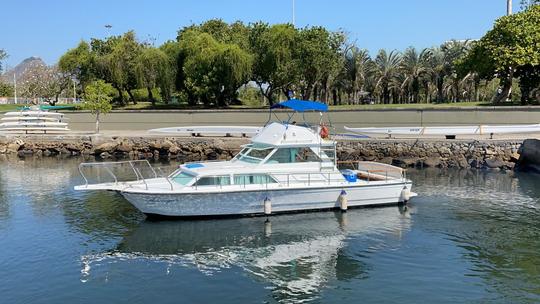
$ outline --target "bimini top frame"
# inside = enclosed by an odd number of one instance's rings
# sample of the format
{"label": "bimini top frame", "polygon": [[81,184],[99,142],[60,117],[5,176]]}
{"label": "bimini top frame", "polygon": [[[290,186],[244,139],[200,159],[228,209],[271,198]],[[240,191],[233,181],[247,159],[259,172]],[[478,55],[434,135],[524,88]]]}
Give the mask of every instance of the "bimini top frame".
{"label": "bimini top frame", "polygon": [[[276,104],[272,105],[270,108],[268,121],[265,125],[272,120],[272,112],[279,122],[279,117],[271,110],[276,109],[290,109],[294,112],[286,114],[289,116],[286,123],[289,124],[296,113],[302,113],[302,117],[305,125],[309,125],[305,117],[305,112],[321,112],[321,120],[318,124],[322,124],[322,112],[328,112],[328,105],[319,102],[313,101],[294,99],[289,100]],[[328,117],[328,121],[331,126],[330,120]]]}

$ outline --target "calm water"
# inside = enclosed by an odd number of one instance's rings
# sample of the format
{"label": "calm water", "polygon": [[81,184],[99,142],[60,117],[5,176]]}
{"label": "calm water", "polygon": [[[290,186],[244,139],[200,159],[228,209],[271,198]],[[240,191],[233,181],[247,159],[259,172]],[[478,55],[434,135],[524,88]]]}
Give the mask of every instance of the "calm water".
{"label": "calm water", "polygon": [[416,184],[415,191],[421,195],[406,208],[391,207],[351,210],[347,213],[327,212],[259,218],[195,221],[148,221],[119,196],[113,193],[79,193],[72,190],[73,185],[82,183],[77,171],[78,160],[16,160],[0,161],[0,303],[181,303],[319,303],[386,302],[390,303],[497,302],[540,302],[540,184],[538,175],[492,173],[476,171],[413,171],[409,174]]}

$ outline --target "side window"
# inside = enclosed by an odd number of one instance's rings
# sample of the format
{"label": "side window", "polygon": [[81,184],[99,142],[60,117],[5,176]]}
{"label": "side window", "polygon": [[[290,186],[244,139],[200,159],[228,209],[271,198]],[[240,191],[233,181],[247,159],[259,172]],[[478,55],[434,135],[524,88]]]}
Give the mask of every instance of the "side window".
{"label": "side window", "polygon": [[276,181],[270,176],[263,174],[252,174],[248,175],[236,175],[234,176],[234,180],[235,184],[240,185],[261,184],[265,184],[276,183]]}
{"label": "side window", "polygon": [[216,177],[203,177],[198,180],[195,184],[195,185],[200,186],[222,185],[229,185],[231,184],[230,177],[228,176],[218,176]]}
{"label": "side window", "polygon": [[267,163],[285,163],[306,162],[321,162],[320,158],[309,148],[283,148],[277,150],[270,158]]}

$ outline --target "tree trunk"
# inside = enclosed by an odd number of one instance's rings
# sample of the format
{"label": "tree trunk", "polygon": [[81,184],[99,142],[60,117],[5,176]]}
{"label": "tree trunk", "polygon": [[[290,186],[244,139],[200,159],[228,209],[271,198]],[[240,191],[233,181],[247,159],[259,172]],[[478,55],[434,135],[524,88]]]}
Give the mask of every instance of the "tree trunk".
{"label": "tree trunk", "polygon": [[437,76],[436,82],[437,88],[437,103],[442,103],[443,101],[443,92],[444,78],[440,76]]}
{"label": "tree trunk", "polygon": [[137,103],[131,90],[127,89],[129,90],[126,90],[129,96],[131,101],[132,101],[135,106]]}
{"label": "tree trunk", "polygon": [[501,78],[501,82],[502,88],[500,88],[493,99],[493,103],[499,103],[505,101],[507,101],[510,96],[512,87],[513,69],[509,68],[505,77]]}
{"label": "tree trunk", "polygon": [[120,105],[124,105],[123,91],[122,91],[120,87],[116,87],[115,85],[115,89],[118,91],[119,97],[119,103]]}
{"label": "tree trunk", "polygon": [[100,116],[100,111],[97,111],[96,114],[95,132],[97,134],[99,133],[100,129],[99,130]]}
{"label": "tree trunk", "polygon": [[148,97],[153,107],[154,105],[155,107],[155,99],[153,95],[152,90],[150,87],[147,87],[148,95]]}

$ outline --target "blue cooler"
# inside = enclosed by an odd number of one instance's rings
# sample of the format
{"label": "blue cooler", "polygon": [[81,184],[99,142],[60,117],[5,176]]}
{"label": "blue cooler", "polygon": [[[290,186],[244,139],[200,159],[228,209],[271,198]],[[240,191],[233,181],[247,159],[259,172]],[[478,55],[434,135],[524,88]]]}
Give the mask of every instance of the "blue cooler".
{"label": "blue cooler", "polygon": [[357,180],[357,176],[356,172],[352,170],[347,169],[345,170],[341,170],[342,175],[343,175],[348,182],[356,182]]}

